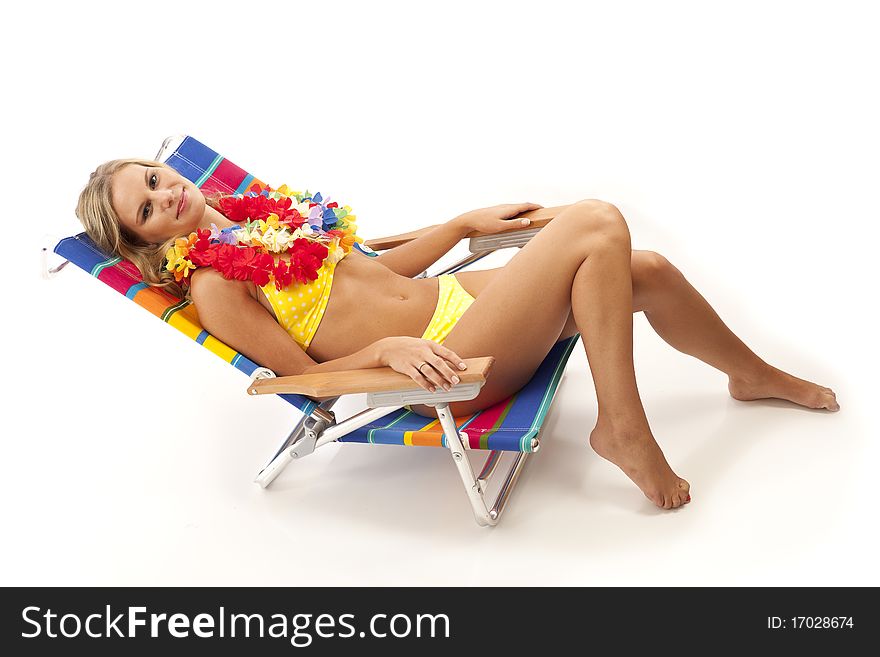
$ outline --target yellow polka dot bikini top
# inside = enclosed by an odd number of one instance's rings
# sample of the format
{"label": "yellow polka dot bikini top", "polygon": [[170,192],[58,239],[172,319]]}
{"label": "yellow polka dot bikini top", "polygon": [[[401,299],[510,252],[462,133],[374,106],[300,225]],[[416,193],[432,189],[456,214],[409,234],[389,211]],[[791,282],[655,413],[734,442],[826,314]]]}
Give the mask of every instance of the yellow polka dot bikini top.
{"label": "yellow polka dot bikini top", "polygon": [[[318,329],[330,297],[334,274],[337,263],[325,262],[317,272],[318,278],[306,284],[292,283],[279,292],[273,281],[259,288],[262,290],[274,311],[277,321],[294,340],[306,351]],[[374,251],[356,242],[353,246],[366,255],[373,257],[379,256]],[[349,252],[342,259],[350,254]]]}

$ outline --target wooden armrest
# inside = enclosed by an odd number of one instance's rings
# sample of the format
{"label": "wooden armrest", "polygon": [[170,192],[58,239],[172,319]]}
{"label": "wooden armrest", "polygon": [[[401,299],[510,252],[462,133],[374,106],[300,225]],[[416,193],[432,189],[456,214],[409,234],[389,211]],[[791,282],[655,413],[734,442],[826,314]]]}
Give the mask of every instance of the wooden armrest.
{"label": "wooden armrest", "polygon": [[[548,223],[562,210],[570,206],[566,205],[547,208],[540,208],[522,213],[509,220],[514,224],[514,219],[527,218],[531,220],[529,225],[524,227],[517,224],[509,230],[497,234],[505,234],[523,230],[529,230],[542,227]],[[417,238],[435,228],[438,225],[432,225],[424,228],[392,236],[366,240],[364,244],[375,251],[388,250]],[[479,237],[487,234],[477,231],[473,231],[464,236],[468,238]]]}
{"label": "wooden armrest", "polygon": [[[263,394],[286,394],[297,393],[319,400],[349,394],[417,389],[422,389],[412,378],[388,367],[353,370],[344,370],[332,372],[268,378],[253,381],[248,388],[248,393],[252,395]],[[462,383],[485,383],[488,374],[494,363],[494,356],[465,359],[467,370],[455,370]]]}

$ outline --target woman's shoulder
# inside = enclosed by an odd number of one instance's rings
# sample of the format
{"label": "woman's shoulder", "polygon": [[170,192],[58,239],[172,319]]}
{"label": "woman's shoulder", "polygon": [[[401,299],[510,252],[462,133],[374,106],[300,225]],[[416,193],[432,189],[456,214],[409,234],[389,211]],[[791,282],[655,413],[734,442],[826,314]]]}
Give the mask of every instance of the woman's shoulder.
{"label": "woman's shoulder", "polygon": [[244,294],[256,298],[256,290],[254,284],[250,281],[242,281],[225,278],[222,273],[212,267],[201,267],[190,273],[190,291],[194,302],[198,303],[198,300],[227,299]]}

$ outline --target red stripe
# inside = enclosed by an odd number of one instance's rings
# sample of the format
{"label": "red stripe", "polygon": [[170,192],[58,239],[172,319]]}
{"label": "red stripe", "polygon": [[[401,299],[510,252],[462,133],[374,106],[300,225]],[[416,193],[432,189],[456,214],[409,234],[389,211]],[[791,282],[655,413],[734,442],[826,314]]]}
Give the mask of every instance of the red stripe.
{"label": "red stripe", "polygon": [[130,262],[124,260],[115,265],[105,268],[98,274],[97,278],[114,289],[122,294],[126,294],[131,287],[141,282],[141,277],[136,267]]}
{"label": "red stripe", "polygon": [[210,178],[228,185],[229,189],[222,190],[228,193],[233,193],[243,181],[248,173],[228,160],[224,159],[217,167],[210,177]]}
{"label": "red stripe", "polygon": [[494,426],[506,409],[508,405],[512,402],[512,398],[507,398],[486,409],[484,409],[476,419],[463,430],[468,432],[470,447],[476,449],[480,449],[480,435],[497,430]]}

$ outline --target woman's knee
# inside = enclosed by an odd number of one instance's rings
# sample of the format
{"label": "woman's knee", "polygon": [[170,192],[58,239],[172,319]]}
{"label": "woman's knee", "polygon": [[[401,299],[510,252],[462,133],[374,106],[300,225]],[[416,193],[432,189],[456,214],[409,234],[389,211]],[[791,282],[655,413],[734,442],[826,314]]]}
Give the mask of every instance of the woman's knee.
{"label": "woman's knee", "polygon": [[649,286],[658,283],[667,283],[680,277],[681,273],[666,257],[654,251],[644,250],[634,250],[632,257],[632,274],[633,284]]}
{"label": "woman's knee", "polygon": [[609,240],[630,242],[630,232],[626,221],[619,209],[611,203],[597,199],[584,199],[573,204],[567,213],[561,214],[559,218],[565,217],[576,226],[575,231],[581,234],[586,234],[593,238]]}

